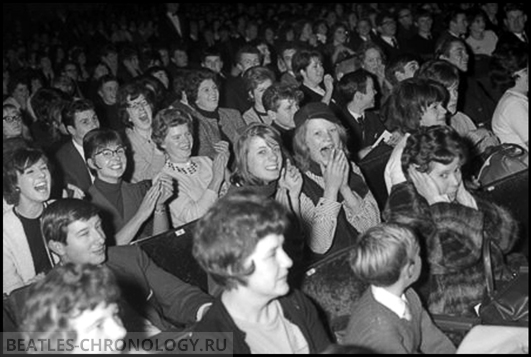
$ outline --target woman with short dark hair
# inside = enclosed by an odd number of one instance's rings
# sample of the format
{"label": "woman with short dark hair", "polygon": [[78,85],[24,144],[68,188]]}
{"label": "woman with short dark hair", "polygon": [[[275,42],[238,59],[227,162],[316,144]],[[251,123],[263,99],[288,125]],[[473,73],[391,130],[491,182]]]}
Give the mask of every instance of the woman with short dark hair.
{"label": "woman with short dark hair", "polygon": [[40,218],[50,198],[52,181],[48,159],[42,151],[23,147],[13,152],[8,161],[4,164],[3,187],[3,194],[7,203],[14,206],[3,214],[3,292],[8,294],[15,289],[31,284],[38,276],[44,275],[50,271],[56,262],[48,250],[40,229]]}
{"label": "woman with short dark hair", "polygon": [[194,239],[193,255],[202,267],[223,289],[222,293],[195,328],[198,337],[210,332],[215,336],[225,335],[232,341],[233,354],[268,353],[315,353],[323,351],[330,342],[312,303],[299,291],[290,291],[287,279],[289,269],[292,265],[292,261],[283,249],[284,233],[288,223],[285,211],[279,203],[251,191],[242,191],[237,193],[230,194],[219,200],[197,224]]}
{"label": "woman with short dark hair", "polygon": [[[467,158],[466,147],[461,137],[452,128],[445,126],[422,127],[407,139],[401,162],[407,181],[394,186],[389,197],[383,216],[385,221],[405,224],[417,232],[429,267],[428,281],[417,291],[424,292],[429,312],[433,314],[454,315],[476,317],[474,307],[482,300],[485,288],[484,268],[482,258],[482,247],[487,236],[499,246],[504,254],[509,252],[517,240],[517,223],[506,210],[492,203],[471,195],[464,186],[461,169]],[[501,274],[505,268],[501,252],[495,251],[493,257],[495,274]]]}

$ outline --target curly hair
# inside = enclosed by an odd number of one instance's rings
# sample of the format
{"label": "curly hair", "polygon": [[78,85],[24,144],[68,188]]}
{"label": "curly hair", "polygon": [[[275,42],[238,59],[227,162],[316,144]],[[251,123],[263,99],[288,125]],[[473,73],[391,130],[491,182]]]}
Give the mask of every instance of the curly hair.
{"label": "curly hair", "polygon": [[280,106],[280,101],[288,99],[289,100],[293,100],[299,103],[303,98],[303,93],[295,87],[287,84],[278,83],[274,83],[273,85],[266,89],[263,95],[262,99],[265,110],[267,111],[271,110],[272,111],[277,112]]}
{"label": "curly hair", "polygon": [[275,81],[275,74],[271,70],[266,67],[257,66],[249,69],[244,73],[243,78],[245,82],[246,92],[250,92],[254,90],[261,84],[268,80],[270,80],[273,84]]}
{"label": "curly hair", "polygon": [[49,346],[53,349],[59,341],[70,339],[76,341],[80,337],[71,322],[72,318],[77,317],[87,310],[93,310],[102,303],[106,306],[118,303],[120,292],[113,274],[108,267],[88,264],[80,265],[69,263],[53,270],[42,280],[32,285],[29,289],[22,314],[22,322],[21,329],[24,339],[45,339],[49,341]]}
{"label": "curly hair", "polygon": [[446,103],[449,95],[445,87],[441,84],[433,80],[427,79],[412,78],[403,81],[394,88],[391,94],[383,105],[381,112],[382,117],[388,130],[391,131],[399,130],[403,133],[412,132],[419,128],[422,116],[425,110],[434,103]]}
{"label": "curly hair", "polygon": [[424,173],[429,173],[432,168],[431,164],[435,162],[444,165],[449,165],[457,158],[459,159],[461,166],[466,163],[468,156],[467,146],[461,137],[455,130],[450,127],[444,126],[435,126],[431,127],[423,127],[409,137],[403,152],[401,160],[402,164],[402,169],[408,179],[408,170],[411,165],[415,165],[418,171]]}
{"label": "curly hair", "polygon": [[193,118],[187,113],[179,109],[169,108],[161,111],[157,114],[153,120],[152,127],[152,139],[155,144],[160,148],[164,142],[170,128],[175,127],[182,125],[186,125],[191,133],[193,133]]}
{"label": "curly hair", "polygon": [[189,105],[195,105],[198,95],[199,88],[202,83],[207,80],[213,80],[217,85],[217,78],[216,74],[212,71],[208,69],[201,69],[192,71],[187,74],[184,89]]}
{"label": "curly hair", "polygon": [[254,262],[248,263],[248,259],[254,252],[259,241],[271,234],[283,235],[288,224],[286,212],[280,203],[256,193],[254,190],[244,188],[227,195],[218,201],[214,205],[196,225],[194,235],[193,256],[205,271],[209,273],[215,282],[227,290],[235,289],[239,285],[246,286],[248,276],[252,275],[255,270]]}

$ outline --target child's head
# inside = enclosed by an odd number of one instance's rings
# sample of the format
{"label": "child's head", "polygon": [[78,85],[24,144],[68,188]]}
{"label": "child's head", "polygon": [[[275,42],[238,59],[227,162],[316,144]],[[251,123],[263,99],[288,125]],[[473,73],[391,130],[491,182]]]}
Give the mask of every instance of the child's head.
{"label": "child's head", "polygon": [[381,224],[370,229],[361,236],[357,248],[351,252],[350,261],[351,268],[356,276],[362,280],[374,286],[381,287],[388,287],[395,284],[401,279],[405,279],[407,287],[419,278],[421,269],[420,247],[415,235],[410,229],[404,226],[396,224]]}

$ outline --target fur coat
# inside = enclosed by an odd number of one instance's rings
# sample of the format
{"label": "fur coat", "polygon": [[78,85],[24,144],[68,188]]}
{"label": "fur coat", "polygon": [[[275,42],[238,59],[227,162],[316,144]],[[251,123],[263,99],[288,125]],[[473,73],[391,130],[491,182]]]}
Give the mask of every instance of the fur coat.
{"label": "fur coat", "polygon": [[427,302],[429,311],[434,314],[474,316],[474,306],[481,302],[485,286],[484,269],[482,254],[483,237],[487,235],[500,247],[502,252],[494,251],[492,257],[495,270],[499,275],[504,269],[503,254],[509,252],[516,242],[518,225],[508,211],[492,203],[476,198],[478,210],[456,203],[437,203],[430,206],[424,198],[418,194],[413,184],[408,181],[393,187],[383,215],[384,221],[406,224],[415,230],[421,243],[425,265],[423,270],[427,272],[425,281],[418,287]]}

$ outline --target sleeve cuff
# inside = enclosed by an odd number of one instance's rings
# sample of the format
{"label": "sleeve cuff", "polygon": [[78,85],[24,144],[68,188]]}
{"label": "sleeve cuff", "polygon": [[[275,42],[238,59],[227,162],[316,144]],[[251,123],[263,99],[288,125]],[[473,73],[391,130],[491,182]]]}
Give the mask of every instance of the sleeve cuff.
{"label": "sleeve cuff", "polygon": [[212,305],[212,303],[207,303],[203,305],[198,309],[196,316],[196,321],[200,321],[204,315]]}

